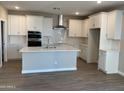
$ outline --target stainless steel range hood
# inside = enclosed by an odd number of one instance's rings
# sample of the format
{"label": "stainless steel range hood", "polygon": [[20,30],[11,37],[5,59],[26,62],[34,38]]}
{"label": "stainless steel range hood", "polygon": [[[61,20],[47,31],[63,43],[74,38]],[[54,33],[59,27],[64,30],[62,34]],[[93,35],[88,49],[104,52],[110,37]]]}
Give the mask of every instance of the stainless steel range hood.
{"label": "stainless steel range hood", "polygon": [[58,16],[58,25],[53,27],[53,29],[65,29],[67,28],[63,26],[63,15],[62,14]]}

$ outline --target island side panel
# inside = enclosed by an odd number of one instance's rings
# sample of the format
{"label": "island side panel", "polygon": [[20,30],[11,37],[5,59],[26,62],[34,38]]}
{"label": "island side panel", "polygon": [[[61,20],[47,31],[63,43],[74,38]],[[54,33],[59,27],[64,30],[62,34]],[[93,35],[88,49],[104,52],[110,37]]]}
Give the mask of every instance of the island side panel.
{"label": "island side panel", "polygon": [[77,68],[76,69],[77,57],[77,51],[69,51],[65,52],[65,51],[60,52],[56,51],[58,52],[23,52],[22,55],[22,73],[30,73],[45,72],[61,71],[76,70]]}
{"label": "island side panel", "polygon": [[56,69],[61,71],[62,69],[62,71],[67,70],[76,70],[77,68],[77,52],[73,51],[69,51],[67,52],[59,52],[55,53],[55,60],[56,62],[55,67]]}

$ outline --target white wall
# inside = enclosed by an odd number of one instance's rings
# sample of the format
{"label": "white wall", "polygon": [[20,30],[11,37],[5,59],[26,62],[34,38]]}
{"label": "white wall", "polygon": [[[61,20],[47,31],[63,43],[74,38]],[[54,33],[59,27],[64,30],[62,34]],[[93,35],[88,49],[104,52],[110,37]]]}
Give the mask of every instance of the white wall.
{"label": "white wall", "polygon": [[[4,34],[5,46],[5,51],[4,49],[5,53],[4,52],[5,56],[5,61],[7,61],[7,11],[4,7],[0,5],[0,20],[4,21],[5,23],[4,27],[5,25],[4,30],[5,28],[4,32],[5,30]],[[2,64],[1,62],[0,65]]]}
{"label": "white wall", "polygon": [[7,13],[8,14],[6,9],[2,6],[0,4],[0,19],[7,20],[7,15],[8,17]]}

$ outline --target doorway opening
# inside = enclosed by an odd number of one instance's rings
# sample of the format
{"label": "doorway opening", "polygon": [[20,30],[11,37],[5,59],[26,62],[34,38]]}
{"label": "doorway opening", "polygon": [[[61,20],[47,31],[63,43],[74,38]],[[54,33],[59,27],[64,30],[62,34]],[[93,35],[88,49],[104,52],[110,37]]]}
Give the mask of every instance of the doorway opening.
{"label": "doorway opening", "polygon": [[100,28],[96,28],[98,29],[90,29],[88,39],[89,47],[88,45],[89,49],[89,56],[88,63],[98,63],[99,53],[100,37]]}
{"label": "doorway opening", "polygon": [[1,57],[2,61],[2,65],[4,65],[4,21],[1,21],[1,55],[2,53]]}

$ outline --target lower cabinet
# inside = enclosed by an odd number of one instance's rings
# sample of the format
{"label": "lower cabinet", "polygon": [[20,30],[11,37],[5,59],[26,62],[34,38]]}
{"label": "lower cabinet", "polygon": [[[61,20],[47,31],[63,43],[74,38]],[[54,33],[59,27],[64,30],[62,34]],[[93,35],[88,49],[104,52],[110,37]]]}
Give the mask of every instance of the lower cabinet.
{"label": "lower cabinet", "polygon": [[23,36],[10,35],[9,37],[8,35],[8,39],[7,52],[7,59],[21,59],[21,53],[19,52],[20,48],[21,50],[22,48],[27,46],[27,42],[26,41],[27,37]]}
{"label": "lower cabinet", "polygon": [[8,50],[7,53],[7,58],[10,59],[21,59],[21,53],[19,51],[22,47],[19,46],[14,44],[9,44],[7,50]]}
{"label": "lower cabinet", "polygon": [[99,51],[99,57],[98,64],[98,68],[102,70],[103,71],[105,71],[105,67],[106,59],[106,51]]}
{"label": "lower cabinet", "polygon": [[87,61],[88,55],[88,50],[87,46],[82,44],[81,46],[80,44],[80,49],[81,51],[79,55],[80,57],[86,61]]}
{"label": "lower cabinet", "polygon": [[100,50],[99,53],[99,58],[98,65],[98,69],[99,69],[108,74],[111,74],[119,72],[118,71],[119,57],[119,52],[118,51],[110,50],[106,51]]}

